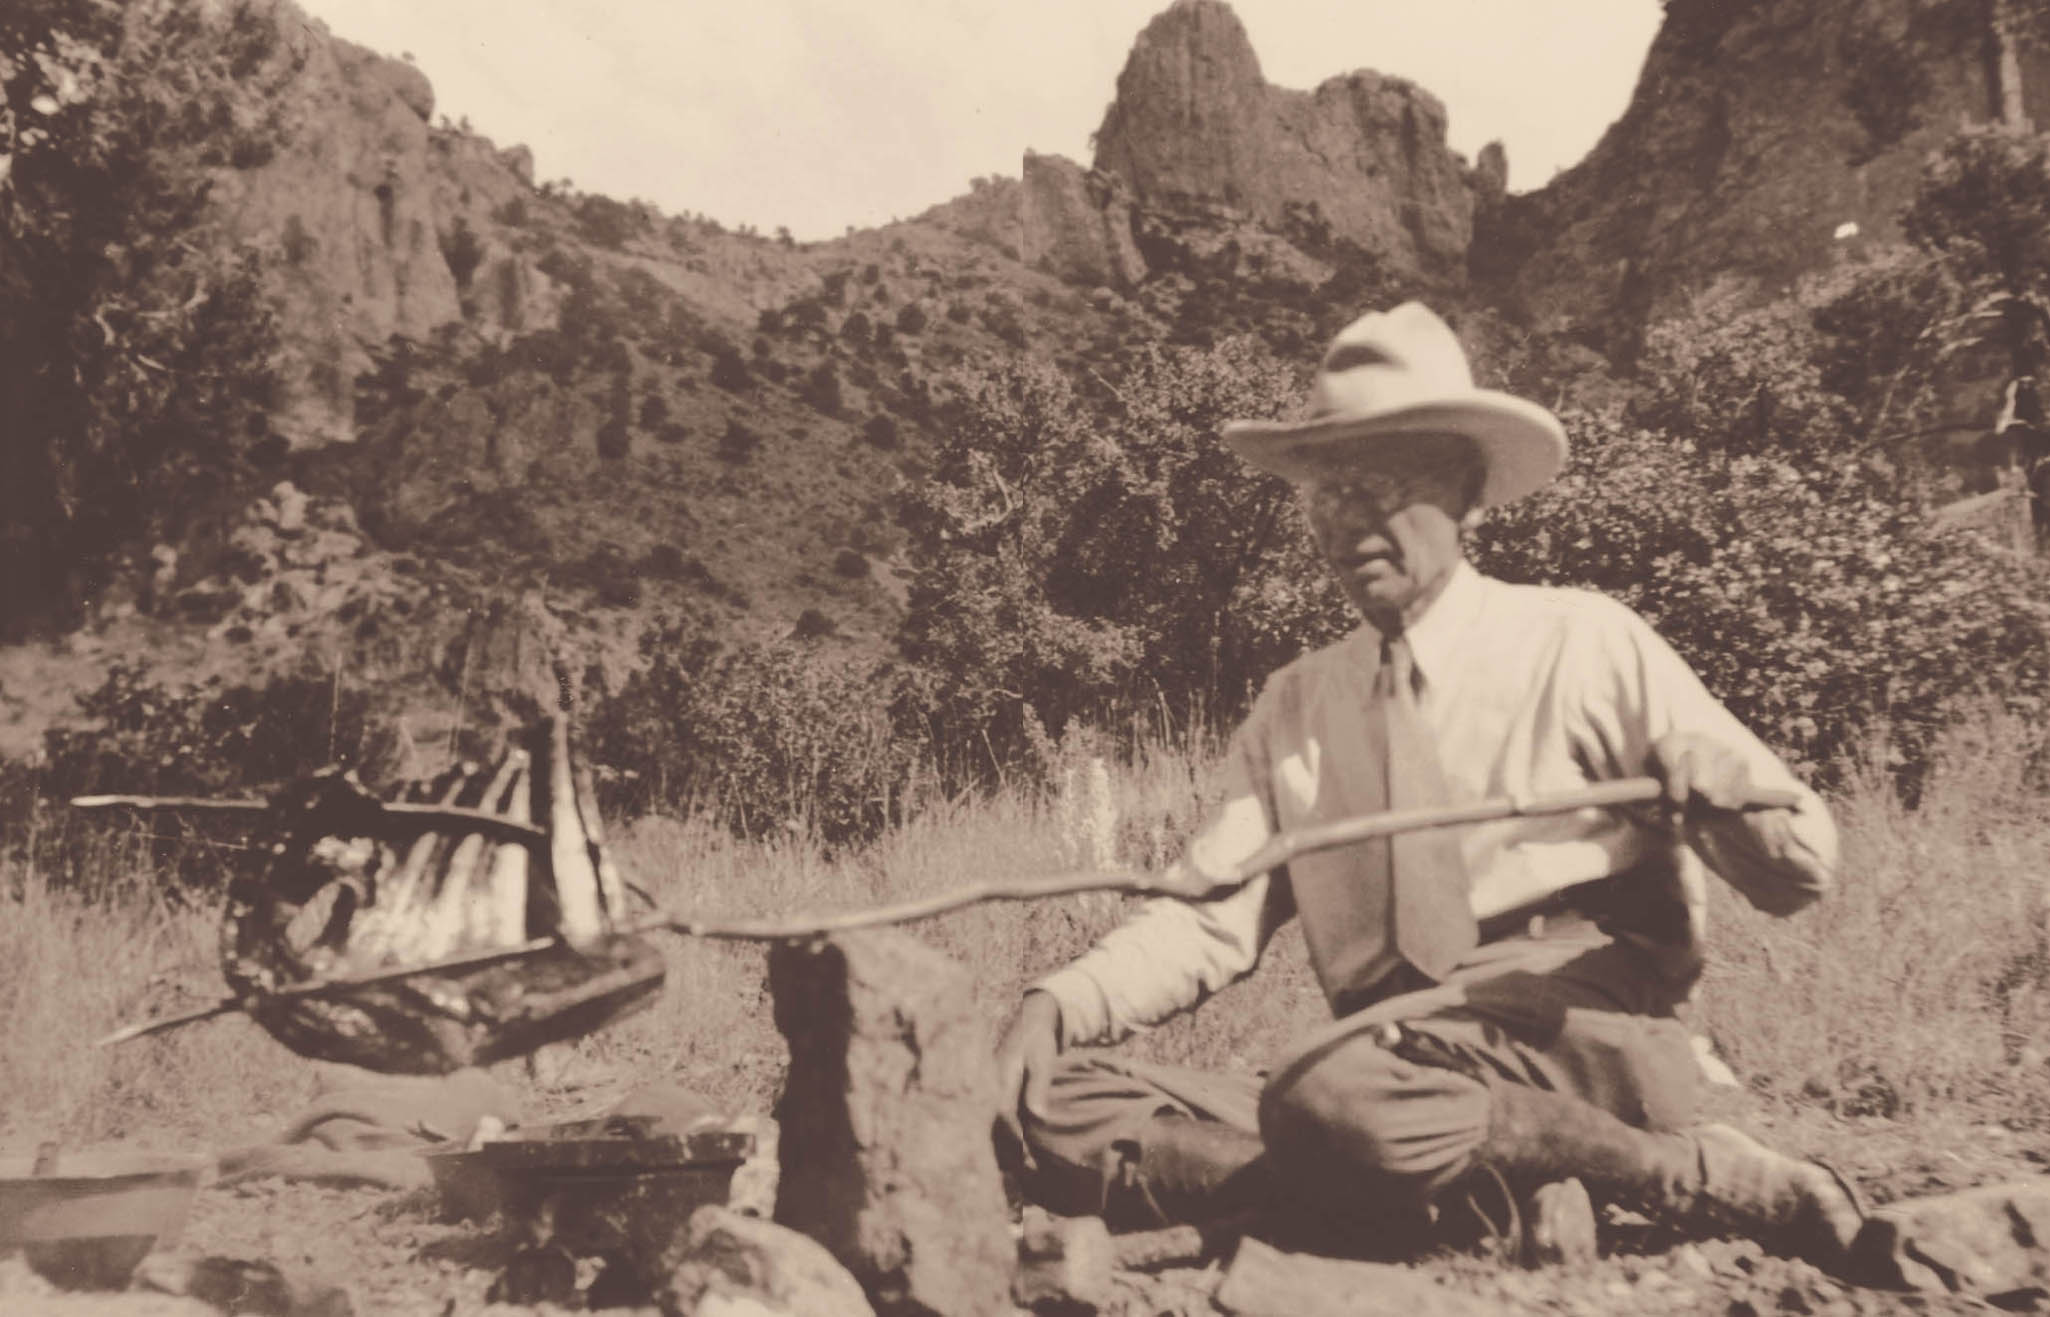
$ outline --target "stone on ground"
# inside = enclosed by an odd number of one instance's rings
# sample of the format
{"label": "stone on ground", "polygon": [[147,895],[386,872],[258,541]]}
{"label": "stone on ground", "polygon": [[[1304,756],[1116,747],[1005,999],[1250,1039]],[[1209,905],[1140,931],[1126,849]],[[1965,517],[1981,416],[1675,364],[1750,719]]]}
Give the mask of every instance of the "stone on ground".
{"label": "stone on ground", "polygon": [[780,1169],[775,1220],[819,1240],[856,1276],[883,1314],[1008,1315],[1015,1250],[990,1130],[996,1103],[989,1034],[974,1010],[973,982],[965,969],[905,933],[881,929],[780,946],[771,953],[769,971],[776,1023],[790,1044],[790,1063],[780,1110]]}
{"label": "stone on ground", "polygon": [[666,1258],[670,1276],[658,1300],[666,1317],[871,1317],[874,1313],[857,1281],[817,1242],[790,1229],[713,1204],[695,1211],[677,1248]]}
{"label": "stone on ground", "polygon": [[1283,1252],[1252,1237],[1242,1240],[1215,1296],[1215,1306],[1233,1317],[1417,1317],[1480,1317],[1501,1312],[1499,1305],[1446,1287],[1410,1267]]}
{"label": "stone on ground", "polygon": [[1095,1217],[1057,1217],[1036,1208],[1027,1208],[1018,1247],[1018,1269],[1011,1288],[1014,1300],[1023,1307],[1072,1314],[1092,1314],[1109,1305],[1114,1295],[1114,1272],[1117,1261],[1113,1241],[1102,1219]]}
{"label": "stone on ground", "polygon": [[2050,1175],[1894,1203],[1872,1213],[1853,1246],[1853,1267],[1860,1279],[1920,1290],[1990,1296],[2032,1289],[2050,1289]]}

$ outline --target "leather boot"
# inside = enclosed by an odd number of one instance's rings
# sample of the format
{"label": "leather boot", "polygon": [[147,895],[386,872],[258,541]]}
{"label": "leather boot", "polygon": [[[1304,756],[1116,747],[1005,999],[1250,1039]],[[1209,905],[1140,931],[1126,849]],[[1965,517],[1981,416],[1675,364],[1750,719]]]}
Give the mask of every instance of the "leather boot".
{"label": "leather boot", "polygon": [[1841,1269],[1864,1214],[1848,1186],[1829,1168],[1776,1153],[1728,1125],[1704,1125],[1679,1133],[1641,1130],[1578,1098],[1532,1087],[1491,1083],[1491,1127],[1475,1157],[1526,1187],[1577,1175],[1595,1194],[1695,1229],[1736,1231],[1828,1269]]}
{"label": "leather boot", "polygon": [[1272,1178],[1259,1135],[1218,1122],[1174,1115],[1152,1117],[1134,1138],[1119,1141],[1111,1151],[1106,1175],[1103,1217],[1113,1231],[1155,1229],[1177,1224],[1201,1225],[1248,1216],[1272,1201]]}

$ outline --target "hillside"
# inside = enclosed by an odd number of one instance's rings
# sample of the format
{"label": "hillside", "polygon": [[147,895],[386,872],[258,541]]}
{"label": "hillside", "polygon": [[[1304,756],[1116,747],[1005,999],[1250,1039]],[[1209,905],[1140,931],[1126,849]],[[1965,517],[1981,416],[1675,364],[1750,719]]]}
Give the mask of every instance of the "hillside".
{"label": "hillside", "polygon": [[[283,0],[234,12],[245,65],[218,89],[221,119],[267,126],[261,148],[201,151],[207,204],[186,237],[257,267],[275,334],[251,440],[230,454],[232,473],[78,567],[72,610],[14,612],[10,626],[63,639],[0,653],[0,745],[19,753],[113,655],[149,653],[168,674],[241,678],[312,664],[420,697],[406,701],[427,732],[439,727],[465,681],[490,685],[493,618],[527,591],[541,591],[601,663],[623,668],[651,616],[734,637],[806,636],[871,652],[885,644],[908,572],[890,509],[978,364],[1027,354],[1114,379],[1122,355],[1157,341],[1204,343],[1244,330],[1305,354],[1369,288],[1427,273],[1362,247],[1306,205],[1291,239],[1213,199],[1167,190],[1104,221],[1109,177],[1054,157],[1028,157],[1023,179],[991,179],[911,220],[826,243],[798,244],[533,181],[528,154],[436,117],[428,74],[345,41]],[[1223,39],[1257,78],[1237,19],[1213,0],[1186,0],[1150,27],[1133,59],[1137,71],[1163,46]],[[1143,107],[1176,92],[1135,71],[1121,83],[1126,157],[1139,160],[1173,129]],[[1457,177],[1435,108],[1420,127],[1436,178]],[[184,9],[165,0],[130,10],[128,39]],[[1121,275],[1092,250],[1108,243],[1125,253]]]}
{"label": "hillside", "polygon": [[[351,44],[286,1],[135,0],[118,12],[43,0],[34,7],[87,31],[134,84],[123,98],[65,106],[44,149],[14,167],[15,226],[0,232],[0,294],[31,310],[0,327],[0,368],[64,436],[0,497],[0,575],[10,583],[0,645],[0,754],[23,754],[117,658],[145,655],[174,683],[314,672],[379,691],[422,739],[439,736],[480,694],[517,681],[522,600],[544,599],[585,657],[617,680],[653,623],[721,641],[800,639],[830,656],[886,654],[917,570],[895,516],[988,364],[1047,360],[1108,406],[1128,365],[1155,344],[1206,346],[1247,334],[1302,370],[1331,331],[1364,307],[1422,294],[1453,317],[1487,380],[1612,408],[1627,392],[1609,361],[1633,356],[1646,324],[1719,275],[1751,279],[1768,292],[1844,256],[1837,225],[1853,220],[1866,247],[1886,241],[1928,147],[2005,86],[2035,94],[2038,45],[2022,45],[2006,84],[1990,75],[1976,7],[1869,0],[1738,6],[1672,2],[1631,107],[1585,162],[1538,192],[1506,197],[1500,147],[1470,163],[1445,145],[1446,108],[1425,89],[1363,69],[1304,91],[1269,85],[1243,27],[1223,0],[1176,0],[1141,31],[1109,100],[1090,165],[1040,153],[905,222],[808,245],[534,180],[529,153],[436,115],[430,72]],[[86,273],[52,293],[33,276],[55,252]],[[170,53],[195,61],[185,82],[162,79]],[[178,135],[142,129],[180,105]],[[66,374],[100,388],[49,394]],[[136,208],[169,192],[185,205]]]}
{"label": "hillside", "polygon": [[1797,277],[1901,239],[1900,216],[1929,153],[1963,124],[2050,115],[2050,56],[2035,9],[1973,0],[1804,0],[1800,3],[1670,0],[1628,108],[1584,160],[1538,191],[1514,197],[1477,227],[1473,265],[1492,296],[1522,318],[1624,357],[1634,353],[1648,324],[1718,277],[1746,280],[1767,293],[1782,291]]}

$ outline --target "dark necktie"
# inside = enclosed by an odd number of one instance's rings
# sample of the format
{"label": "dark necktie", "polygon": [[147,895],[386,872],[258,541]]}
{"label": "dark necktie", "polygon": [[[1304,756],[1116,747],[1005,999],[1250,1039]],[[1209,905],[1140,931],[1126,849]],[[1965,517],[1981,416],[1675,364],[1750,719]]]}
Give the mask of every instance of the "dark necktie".
{"label": "dark necktie", "polygon": [[[1443,828],[1394,835],[1387,849],[1389,943],[1401,957],[1434,981],[1441,981],[1479,941],[1457,834]],[[1450,803],[1435,748],[1418,706],[1414,662],[1405,636],[1385,638],[1374,690],[1384,727],[1386,808],[1402,810]]]}

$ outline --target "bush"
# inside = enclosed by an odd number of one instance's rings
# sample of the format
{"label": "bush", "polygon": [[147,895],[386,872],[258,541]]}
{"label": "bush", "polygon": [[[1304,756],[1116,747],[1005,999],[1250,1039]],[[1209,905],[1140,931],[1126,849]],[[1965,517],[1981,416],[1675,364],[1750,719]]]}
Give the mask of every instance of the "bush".
{"label": "bush", "polygon": [[838,375],[831,362],[822,362],[806,375],[802,390],[804,400],[824,415],[837,416],[842,408],[841,384]]}
{"label": "bush", "polygon": [[734,464],[742,464],[748,462],[759,447],[761,440],[759,434],[736,417],[730,417],[717,448],[717,454],[721,459]]}
{"label": "bush", "polygon": [[921,305],[915,301],[905,303],[899,310],[895,318],[895,327],[898,333],[917,334],[923,331],[927,324],[927,315]]}
{"label": "bush", "polygon": [[895,449],[900,441],[897,422],[887,414],[878,413],[867,420],[864,424],[862,433],[865,440],[872,445],[880,449]]}
{"label": "bush", "polygon": [[666,580],[680,580],[685,578],[686,572],[685,558],[680,548],[673,543],[663,542],[652,546],[645,557],[642,570],[647,575]]}
{"label": "bush", "polygon": [[[135,814],[76,814],[62,803],[83,794],[131,794],[233,798],[257,796],[330,762],[354,768],[373,787],[389,781],[396,767],[396,741],[364,691],[337,684],[334,674],[313,667],[257,685],[227,685],[217,680],[193,687],[169,687],[143,662],[116,661],[100,686],[77,698],[77,724],[45,733],[43,768],[31,776],[14,773],[3,805],[10,816],[10,853],[60,880],[57,885],[86,889],[107,879],[93,863],[95,837],[137,828]],[[236,872],[259,868],[268,853],[251,845],[249,818],[193,813],[143,817],[141,830],[168,886],[190,894],[218,894]],[[40,827],[15,826],[34,813],[47,815]],[[32,855],[12,847],[38,846]]]}
{"label": "bush", "polygon": [[900,734],[891,712],[898,704],[898,681],[887,669],[826,660],[815,647],[798,643],[721,647],[706,638],[659,626],[645,633],[640,644],[648,665],[593,709],[587,726],[594,761],[614,771],[605,777],[608,807],[628,814],[710,807],[736,832],[750,836],[775,835],[794,825],[834,844],[871,838],[900,816],[918,750],[914,739]]}
{"label": "bush", "polygon": [[2041,719],[2050,675],[2050,590],[2030,563],[1969,533],[1941,531],[1862,467],[1703,452],[1678,440],[1585,416],[1571,416],[1575,452],[1566,474],[1548,490],[1491,513],[1474,541],[1477,562],[1506,579],[1590,586],[1624,600],[1650,620],[1734,713],[1806,771],[1827,780],[1875,727],[1889,728],[1896,766],[1914,778],[1934,737],[1962,706],[1994,697],[2024,719]]}
{"label": "bush", "polygon": [[576,217],[580,233],[586,240],[597,246],[617,250],[642,229],[641,217],[632,207],[600,195],[593,194],[582,197],[576,208]]}
{"label": "bush", "polygon": [[726,345],[715,354],[711,375],[712,382],[720,388],[735,392],[744,391],[752,385],[752,376],[746,361],[737,350]]}
{"label": "bush", "polygon": [[1639,373],[1646,383],[1631,413],[1645,427],[1694,438],[1704,446],[1735,452],[1802,451],[1844,446],[1853,433],[1851,402],[1826,384],[1822,365],[1828,344],[1804,298],[1788,297],[1760,306],[1747,306],[1748,293],[1739,283],[1720,283],[1694,298],[1684,312],[1648,329]]}
{"label": "bush", "polygon": [[791,635],[794,640],[805,640],[823,638],[838,635],[840,630],[832,618],[816,608],[806,608],[800,615],[792,629]]}
{"label": "bush", "polygon": [[442,240],[440,245],[445,260],[459,290],[468,291],[475,270],[484,256],[482,244],[464,216],[459,215],[450,231]]}

